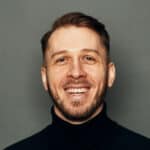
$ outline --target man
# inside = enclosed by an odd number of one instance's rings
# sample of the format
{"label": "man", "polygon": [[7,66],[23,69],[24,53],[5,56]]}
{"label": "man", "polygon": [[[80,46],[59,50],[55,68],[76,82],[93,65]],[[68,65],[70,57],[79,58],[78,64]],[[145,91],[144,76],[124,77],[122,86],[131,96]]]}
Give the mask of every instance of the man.
{"label": "man", "polygon": [[139,150],[146,150],[150,149],[150,140],[119,125],[107,117],[106,110],[106,106],[104,99],[107,89],[113,85],[115,78],[115,65],[111,60],[109,54],[109,36],[104,25],[94,18],[78,12],[66,14],[56,20],[52,27],[52,29],[45,34],[41,40],[43,55],[43,64],[41,68],[41,73],[43,85],[53,99],[54,105],[52,108],[52,124],[45,129],[38,133],[8,148],[7,150],[49,150],[57,150],[61,149],[68,150],[128,150],[134,149]]}

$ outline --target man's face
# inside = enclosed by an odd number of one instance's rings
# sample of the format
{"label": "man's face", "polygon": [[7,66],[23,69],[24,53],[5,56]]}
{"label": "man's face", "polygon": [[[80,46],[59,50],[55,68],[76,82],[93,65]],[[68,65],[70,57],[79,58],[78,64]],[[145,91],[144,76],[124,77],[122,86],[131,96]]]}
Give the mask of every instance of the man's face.
{"label": "man's face", "polygon": [[54,102],[54,109],[57,115],[66,120],[75,121],[87,120],[88,119],[101,110],[102,98],[106,90],[107,86],[112,86],[115,75],[115,71],[113,63],[107,63],[107,57],[106,50],[102,43],[98,34],[90,29],[81,27],[68,26],[70,27],[63,27],[56,30],[51,36],[48,42],[48,47],[46,51],[45,62],[45,66],[43,66],[41,70],[43,83],[46,90],[49,90],[50,94],[52,94]]}

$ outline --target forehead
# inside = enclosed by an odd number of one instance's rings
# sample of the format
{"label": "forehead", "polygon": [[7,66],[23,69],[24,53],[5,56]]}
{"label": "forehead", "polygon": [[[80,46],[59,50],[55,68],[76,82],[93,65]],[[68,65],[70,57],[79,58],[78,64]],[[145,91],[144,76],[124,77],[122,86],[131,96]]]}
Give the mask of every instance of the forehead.
{"label": "forehead", "polygon": [[70,50],[75,51],[73,50],[90,49],[104,51],[106,51],[103,49],[105,49],[101,42],[100,36],[97,33],[90,29],[85,27],[80,27],[70,26],[68,27],[62,27],[53,32],[51,36],[48,41],[48,51],[55,52],[59,51],[64,50],[64,49],[69,51]]}

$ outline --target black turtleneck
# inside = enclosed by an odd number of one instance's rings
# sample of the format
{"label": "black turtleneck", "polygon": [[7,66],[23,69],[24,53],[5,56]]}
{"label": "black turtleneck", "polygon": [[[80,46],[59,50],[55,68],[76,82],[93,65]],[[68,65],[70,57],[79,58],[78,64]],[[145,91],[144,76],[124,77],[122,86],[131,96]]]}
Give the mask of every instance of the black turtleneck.
{"label": "black turtleneck", "polygon": [[[61,140],[62,147],[68,148],[66,147],[68,147],[72,149],[72,150],[75,149],[91,149],[95,147],[100,143],[104,143],[105,140],[103,139],[108,139],[107,133],[108,132],[111,132],[107,129],[111,128],[109,126],[109,119],[107,118],[106,111],[106,107],[104,107],[103,111],[93,119],[86,122],[82,124],[78,125],[71,124],[67,122],[62,120],[54,113],[53,108],[52,111],[52,120],[53,118],[52,125],[54,130],[56,130],[58,134],[57,134],[60,139],[61,136]],[[107,130],[107,131],[106,133],[105,131]],[[59,134],[60,133],[62,134]]]}
{"label": "black turtleneck", "polygon": [[106,106],[105,106],[102,111],[101,113],[91,120],[82,124],[78,125],[69,124],[69,123],[64,121],[58,117],[55,113],[53,108],[51,112],[52,116],[52,124],[40,132],[12,146],[5,150],[135,150],[133,149],[140,150],[150,150],[150,140],[123,127],[114,122],[107,117],[106,110]]}

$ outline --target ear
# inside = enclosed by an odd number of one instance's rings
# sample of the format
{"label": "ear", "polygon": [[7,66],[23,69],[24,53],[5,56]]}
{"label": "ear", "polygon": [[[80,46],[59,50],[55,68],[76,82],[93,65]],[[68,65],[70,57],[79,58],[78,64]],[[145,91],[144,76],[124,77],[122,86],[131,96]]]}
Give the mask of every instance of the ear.
{"label": "ear", "polygon": [[112,87],[113,84],[116,77],[116,70],[115,66],[113,62],[110,62],[108,65],[108,83],[107,83],[109,88]]}
{"label": "ear", "polygon": [[41,69],[41,75],[43,86],[46,91],[48,90],[47,78],[46,67],[42,66]]}

